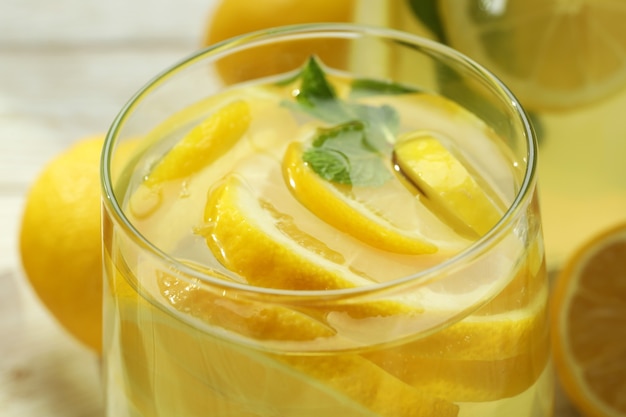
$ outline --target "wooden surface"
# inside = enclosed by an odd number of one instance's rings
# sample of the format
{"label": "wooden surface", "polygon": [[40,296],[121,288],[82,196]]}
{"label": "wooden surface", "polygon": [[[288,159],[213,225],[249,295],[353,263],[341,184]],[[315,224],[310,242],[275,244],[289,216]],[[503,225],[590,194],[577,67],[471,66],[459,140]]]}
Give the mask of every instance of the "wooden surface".
{"label": "wooden surface", "polygon": [[[153,75],[196,49],[215,0],[106,0],[0,0],[0,417],[95,417],[103,415],[98,358],[67,335],[48,315],[27,285],[20,265],[17,242],[20,218],[28,186],[48,160],[82,137],[105,132],[117,111],[138,88]],[[556,407],[558,417],[577,417],[571,406],[559,394]]]}
{"label": "wooden surface", "polygon": [[19,261],[17,241],[19,224],[26,191],[29,185],[48,160],[82,137],[105,132],[116,113],[131,95],[153,75],[190,53],[199,45],[206,19],[213,7],[213,0],[53,0],[0,0],[0,417],[103,417],[98,358],[70,338],[43,309],[26,283]]}

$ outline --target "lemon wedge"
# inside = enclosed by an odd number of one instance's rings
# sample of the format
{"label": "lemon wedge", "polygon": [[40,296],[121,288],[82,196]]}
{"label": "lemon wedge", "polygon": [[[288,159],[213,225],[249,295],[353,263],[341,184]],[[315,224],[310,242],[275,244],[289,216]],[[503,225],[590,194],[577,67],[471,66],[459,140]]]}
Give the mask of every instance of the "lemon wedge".
{"label": "lemon wedge", "polygon": [[244,100],[236,100],[222,107],[195,127],[180,141],[175,144],[172,148],[154,167],[146,178],[145,183],[150,186],[168,181],[187,177],[197,172],[227,152],[246,132],[251,122],[251,114],[249,105]]}
{"label": "lemon wedge", "polygon": [[339,263],[342,256],[311,236],[300,233],[289,217],[281,217],[279,212],[267,201],[259,200],[250,188],[246,186],[241,177],[234,174],[226,177],[223,182],[212,190],[206,202],[204,217],[207,228],[203,231],[207,244],[220,263],[230,270],[244,277],[253,286],[300,290],[323,290],[347,288],[370,284],[373,282],[356,274]]}
{"label": "lemon wedge", "polygon": [[394,149],[395,161],[401,173],[407,177],[432,203],[434,210],[462,230],[472,230],[475,237],[482,236],[492,228],[502,216],[502,212],[479,184],[463,163],[456,157],[434,136],[428,133],[416,132],[399,139]]}
{"label": "lemon wedge", "polygon": [[[366,415],[388,417],[454,417],[458,415],[459,406],[409,384],[389,373],[364,356],[353,352],[328,354],[285,355],[275,348],[268,352],[257,349],[243,349],[240,345],[222,342],[214,336],[185,325],[177,318],[144,300],[137,303],[138,296],[119,273],[113,282],[125,296],[119,299],[120,308],[131,309],[120,324],[120,339],[124,349],[119,353],[126,364],[124,371],[133,384],[127,387],[131,396],[138,399],[150,393],[158,393],[165,407],[171,404],[163,398],[185,386],[185,392],[180,393],[186,400],[177,410],[201,410],[207,406],[238,409],[245,397],[245,404],[272,404],[277,412],[301,415],[299,410],[309,408],[311,403],[340,415]],[[317,318],[279,304],[257,303],[244,298],[227,297],[165,273],[156,273],[157,293],[173,309],[202,323],[255,339],[255,343],[282,342],[294,344],[320,343],[327,347],[333,345],[335,331]],[[155,319],[149,331],[142,331],[141,317],[148,314]],[[172,376],[159,380],[159,386],[153,385],[154,375],[159,373]],[[156,348],[144,351],[138,348],[145,344]],[[152,361],[157,356],[176,359]],[[310,415],[310,411],[303,411],[302,415]],[[151,403],[138,401],[142,405]]]}

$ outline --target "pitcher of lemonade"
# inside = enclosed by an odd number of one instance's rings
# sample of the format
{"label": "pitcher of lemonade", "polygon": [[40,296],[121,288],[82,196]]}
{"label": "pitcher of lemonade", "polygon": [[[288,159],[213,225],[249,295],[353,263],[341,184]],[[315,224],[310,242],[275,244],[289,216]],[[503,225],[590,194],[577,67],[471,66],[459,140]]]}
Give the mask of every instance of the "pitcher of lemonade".
{"label": "pitcher of lemonade", "polygon": [[[485,66],[505,82],[530,114],[539,139],[539,188],[543,219],[548,265],[555,270],[578,247],[600,231],[626,219],[626,119],[623,115],[626,104],[626,3],[619,0],[359,0],[356,21],[400,29],[435,39],[449,45]],[[399,57],[390,70],[412,72],[410,59]]]}

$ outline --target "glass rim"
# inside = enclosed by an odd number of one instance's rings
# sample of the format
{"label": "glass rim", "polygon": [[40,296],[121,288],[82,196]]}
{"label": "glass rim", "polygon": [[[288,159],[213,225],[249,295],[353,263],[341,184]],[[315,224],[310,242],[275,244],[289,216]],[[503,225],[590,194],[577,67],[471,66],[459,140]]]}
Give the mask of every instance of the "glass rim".
{"label": "glass rim", "polygon": [[[537,140],[528,116],[516,97],[500,79],[482,65],[448,46],[420,36],[388,28],[352,23],[311,23],[283,26],[261,30],[237,36],[198,50],[163,70],[142,86],[126,103],[115,117],[106,135],[100,158],[100,181],[103,206],[115,220],[132,238],[133,242],[186,276],[198,279],[202,284],[258,296],[273,296],[285,299],[312,300],[323,297],[325,301],[341,298],[364,295],[389,290],[419,281],[425,285],[462,261],[475,258],[506,233],[508,225],[512,224],[519,215],[524,202],[528,200],[536,182],[537,154]],[[515,124],[522,127],[526,148],[524,175],[514,199],[498,222],[485,234],[470,245],[439,264],[393,280],[349,288],[325,290],[294,290],[263,287],[221,279],[215,275],[204,273],[181,262],[156,246],[140,233],[126,216],[113,189],[111,164],[118,133],[126,118],[130,116],[135,105],[156,86],[184,67],[207,58],[234,50],[239,45],[259,44],[294,35],[305,37],[318,36],[322,34],[340,36],[345,39],[360,37],[377,37],[413,45],[446,56],[470,70],[473,76],[480,77],[496,87],[500,99],[508,102],[518,119]]]}

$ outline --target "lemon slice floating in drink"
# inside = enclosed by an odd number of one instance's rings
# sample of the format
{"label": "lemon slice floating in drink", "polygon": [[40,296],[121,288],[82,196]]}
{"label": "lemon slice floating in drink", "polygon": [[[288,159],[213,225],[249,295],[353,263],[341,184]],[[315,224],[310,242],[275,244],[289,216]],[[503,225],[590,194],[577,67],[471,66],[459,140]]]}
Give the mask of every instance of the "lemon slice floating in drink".
{"label": "lemon slice floating in drink", "polygon": [[[458,160],[443,147],[427,140],[428,146],[417,153],[409,152],[407,143],[398,148],[398,159],[405,175],[418,182],[433,202],[423,203],[421,194],[416,195],[399,181],[391,180],[380,186],[344,186],[322,178],[303,160],[303,149],[307,144],[296,141],[288,144],[282,160],[282,178],[276,173],[278,161],[264,156],[254,156],[243,164],[246,168],[236,170],[210,191],[204,214],[205,226],[201,232],[214,255],[228,269],[242,276],[251,284],[265,287],[304,290],[351,288],[390,279],[371,276],[354,268],[347,260],[355,256],[336,248],[356,245],[360,241],[360,251],[376,256],[413,255],[440,253],[442,259],[468,246],[472,241],[461,236],[439,218],[455,215],[474,229],[474,237],[484,234],[499,219],[501,212]],[[402,227],[405,219],[413,219],[412,228]],[[403,276],[390,270],[388,275],[399,278]],[[444,217],[430,210],[446,211]],[[307,232],[306,223],[314,224]],[[295,198],[297,203],[288,203]]]}
{"label": "lemon slice floating in drink", "polygon": [[[455,251],[467,245],[468,241],[457,235],[428,211],[420,197],[412,194],[399,183],[388,183],[381,187],[347,187],[324,180],[311,169],[303,160],[303,145],[295,142],[288,147],[283,160],[283,170],[286,184],[299,201],[322,220],[341,231],[351,234],[369,245],[392,252],[411,254],[425,254],[440,251]],[[400,217],[404,214],[411,215],[423,221],[414,223],[402,230]],[[394,216],[390,208],[394,203],[407,210],[398,210],[398,215]],[[386,206],[387,215],[381,214]]]}
{"label": "lemon slice floating in drink", "polygon": [[257,286],[301,290],[323,290],[355,287],[361,285],[366,285],[372,282],[353,273],[340,264],[341,255],[314,238],[301,232],[290,216],[282,214],[267,201],[257,199],[252,190],[237,175],[231,175],[212,191],[206,204],[204,219],[209,228],[204,231],[208,245],[218,260],[230,270],[246,278],[249,283]]}
{"label": "lemon slice floating in drink", "polygon": [[[253,350],[248,351],[220,341],[211,335],[199,333],[191,342],[184,328],[160,309],[139,298],[123,277],[117,276],[116,283],[124,293],[123,302],[129,301],[128,308],[135,307],[138,302],[160,320],[155,320],[149,335],[159,341],[155,350],[176,357],[176,379],[163,381],[164,385],[172,389],[180,382],[195,388],[200,381],[202,389],[195,395],[189,395],[189,402],[186,406],[206,411],[207,403],[221,405],[229,401],[240,405],[239,395],[244,395],[250,403],[270,402],[278,412],[286,413],[301,409],[303,401],[314,404],[322,410],[329,409],[341,415],[359,415],[389,417],[454,417],[458,415],[459,406],[401,380],[358,353],[348,352],[331,355],[284,355]],[[242,298],[225,299],[221,294],[190,285],[187,280],[181,280],[167,274],[160,274],[156,280],[160,290],[172,308],[203,321],[261,341],[331,343],[337,333],[321,321],[302,312],[278,304],[258,303]],[[152,391],[146,357],[128,358],[127,372],[135,383],[129,390],[145,395]],[[132,343],[139,333],[134,321],[121,321],[121,336],[124,342]],[[217,356],[221,359],[210,363],[210,371],[205,371],[206,358]],[[266,380],[281,386],[265,387]],[[377,387],[377,395],[372,395],[371,386]],[[137,314],[128,314],[133,319]],[[127,301],[126,296],[135,298]]]}
{"label": "lemon slice floating in drink", "polygon": [[416,132],[399,139],[394,151],[395,161],[400,172],[429,199],[434,210],[438,210],[441,216],[446,218],[460,229],[473,232],[475,237],[483,235],[491,229],[502,216],[502,210],[498,209],[493,200],[478,183],[475,178],[461,161],[448,150],[433,134],[426,132]]}
{"label": "lemon slice floating in drink", "polygon": [[161,159],[150,172],[145,181],[148,186],[190,176],[210,164],[229,150],[244,134],[250,125],[251,117],[249,104],[242,100],[236,100],[224,106],[196,126]]}

